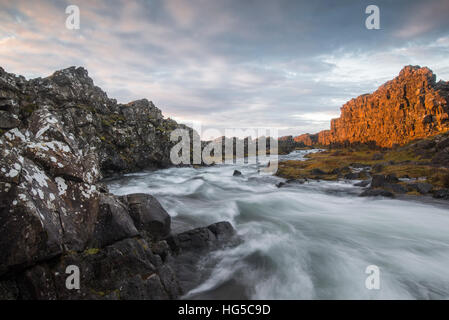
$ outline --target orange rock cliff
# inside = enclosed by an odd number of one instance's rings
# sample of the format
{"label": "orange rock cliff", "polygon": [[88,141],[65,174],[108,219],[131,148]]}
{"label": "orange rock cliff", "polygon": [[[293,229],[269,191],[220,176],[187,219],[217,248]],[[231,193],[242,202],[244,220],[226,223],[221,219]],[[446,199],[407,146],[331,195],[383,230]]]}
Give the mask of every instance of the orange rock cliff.
{"label": "orange rock cliff", "polygon": [[306,145],[319,144],[323,145],[353,143],[373,143],[382,147],[391,147],[395,145],[402,145],[417,139],[428,137],[449,131],[449,82],[442,81],[436,82],[436,77],[431,70],[425,67],[413,66],[405,66],[396,78],[384,84],[371,94],[365,94],[351,100],[342,106],[340,118],[331,119],[331,129],[322,131],[315,135],[305,134],[293,138],[297,142],[302,142]]}

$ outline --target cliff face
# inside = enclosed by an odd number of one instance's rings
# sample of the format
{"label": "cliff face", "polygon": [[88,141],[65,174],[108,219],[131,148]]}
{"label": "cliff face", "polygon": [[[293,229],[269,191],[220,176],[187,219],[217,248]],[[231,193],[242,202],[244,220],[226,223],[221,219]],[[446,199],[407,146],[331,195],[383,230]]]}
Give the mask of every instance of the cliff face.
{"label": "cliff face", "polygon": [[293,140],[298,143],[302,143],[307,146],[311,146],[317,143],[318,141],[318,134],[311,134],[305,133],[307,134],[304,134],[294,137]]}
{"label": "cliff face", "polygon": [[[71,67],[54,73],[51,77],[30,80],[7,73],[0,67],[0,299],[176,299],[186,290],[181,284],[184,270],[174,267],[178,258],[198,249],[187,246],[191,242],[206,248],[211,248],[234,235],[232,227],[226,223],[198,229],[179,235],[170,234],[170,216],[151,195],[136,194],[120,197],[110,194],[100,179],[108,174],[132,171],[145,167],[162,167],[170,165],[170,132],[177,127],[187,128],[172,120],[163,118],[160,110],[146,99],[132,102],[126,105],[119,104],[94,85],[84,69]],[[66,288],[66,267],[76,265],[81,271],[81,289],[71,291]],[[203,239],[193,241],[194,236]]]}
{"label": "cliff face", "polygon": [[7,73],[0,67],[0,135],[10,129],[17,128],[23,132],[29,131],[35,133],[40,129],[45,127],[46,119],[53,118],[61,126],[52,135],[61,135],[62,131],[68,135],[62,140],[72,140],[72,148],[78,149],[82,155],[89,155],[97,157],[99,167],[102,174],[106,176],[112,173],[136,171],[145,167],[165,167],[170,165],[170,150],[173,144],[170,140],[170,132],[174,129],[185,126],[177,124],[174,120],[164,118],[161,112],[152,102],[145,99],[131,102],[127,104],[120,104],[114,99],[109,99],[106,93],[95,85],[85,69],[73,67],[58,71],[49,77],[33,79],[28,81],[22,77]]}
{"label": "cliff face", "polygon": [[[381,86],[374,93],[362,95],[346,103],[341,109],[341,118],[331,120],[331,129],[318,133],[318,143],[323,145],[349,143],[374,143],[382,147],[391,147],[396,144],[403,145],[413,140],[432,136],[449,130],[449,83],[441,81],[436,84],[436,78],[432,71],[425,67],[413,66],[406,66],[401,71],[399,76]],[[300,136],[294,139],[305,139]]]}

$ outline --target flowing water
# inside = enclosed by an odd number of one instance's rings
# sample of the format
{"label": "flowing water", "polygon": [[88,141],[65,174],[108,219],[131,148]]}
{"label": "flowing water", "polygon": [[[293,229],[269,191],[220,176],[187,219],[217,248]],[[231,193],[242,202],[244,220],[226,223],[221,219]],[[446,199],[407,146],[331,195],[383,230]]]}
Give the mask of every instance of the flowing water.
{"label": "flowing water", "polygon": [[[449,299],[449,211],[446,207],[412,201],[357,197],[362,188],[353,187],[353,182],[314,182],[302,184],[290,184],[278,189],[275,184],[284,180],[274,176],[259,175],[257,163],[237,165],[222,165],[198,169],[188,168],[174,168],[128,175],[108,183],[111,192],[121,195],[131,193],[149,193],[156,197],[172,217],[175,230],[180,231],[224,220],[231,222],[244,241],[236,247],[214,252],[197,263],[200,268],[209,269],[209,276],[197,287],[187,294],[185,298],[235,299],[242,298],[263,299]],[[377,265],[380,271],[380,289],[368,290],[365,283],[368,276],[365,272],[368,265]],[[307,151],[297,151],[285,157],[291,159],[302,159]],[[244,174],[240,177],[232,177],[235,168]]]}

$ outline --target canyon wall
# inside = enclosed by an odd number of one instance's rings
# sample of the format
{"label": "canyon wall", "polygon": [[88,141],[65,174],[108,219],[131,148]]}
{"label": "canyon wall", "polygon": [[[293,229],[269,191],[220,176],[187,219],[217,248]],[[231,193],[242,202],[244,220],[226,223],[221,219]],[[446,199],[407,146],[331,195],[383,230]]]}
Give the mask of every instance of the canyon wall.
{"label": "canyon wall", "polygon": [[[331,120],[331,128],[318,133],[317,142],[322,145],[356,143],[373,143],[382,147],[391,147],[395,145],[403,145],[414,140],[436,135],[444,132],[449,131],[449,83],[442,81],[436,82],[436,77],[431,70],[425,67],[413,66],[405,66],[396,78],[384,84],[371,94],[365,94],[349,101],[341,109],[341,117]],[[314,143],[309,135],[302,135],[293,139],[307,143]]]}

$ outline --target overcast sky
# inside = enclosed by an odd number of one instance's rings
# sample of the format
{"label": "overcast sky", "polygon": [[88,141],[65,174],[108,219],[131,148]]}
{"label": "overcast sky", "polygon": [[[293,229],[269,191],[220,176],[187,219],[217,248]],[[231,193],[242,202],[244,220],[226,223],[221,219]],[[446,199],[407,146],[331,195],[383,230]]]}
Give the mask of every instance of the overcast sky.
{"label": "overcast sky", "polygon": [[[309,0],[305,1],[220,0],[90,1],[16,1],[0,0],[0,64],[6,71],[24,75],[28,78],[50,75],[56,70],[74,65],[85,67],[97,85],[107,92],[108,96],[124,103],[145,97],[152,101],[168,116],[182,122],[196,120],[208,127],[224,128],[245,127],[278,127],[281,135],[314,132],[328,128],[330,119],[339,115],[340,106],[351,98],[374,90],[382,83],[396,76],[402,67],[409,64],[427,66],[437,74],[438,79],[449,80],[449,0],[413,1],[362,1]],[[80,6],[81,20],[80,30],[68,30],[65,26],[66,17],[65,8],[72,4]],[[365,29],[365,9],[370,3],[380,7],[380,30]]]}

